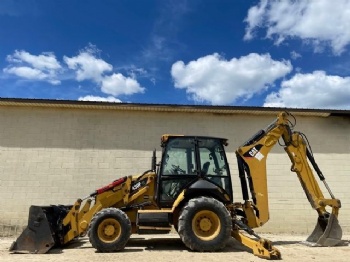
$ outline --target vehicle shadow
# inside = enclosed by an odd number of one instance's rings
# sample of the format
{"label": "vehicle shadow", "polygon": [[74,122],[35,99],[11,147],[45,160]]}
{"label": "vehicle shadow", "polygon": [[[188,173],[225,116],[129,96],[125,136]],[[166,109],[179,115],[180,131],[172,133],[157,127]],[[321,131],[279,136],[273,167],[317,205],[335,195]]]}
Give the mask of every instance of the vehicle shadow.
{"label": "vehicle shadow", "polygon": [[79,249],[88,248],[92,248],[87,238],[80,238],[75,240],[74,240],[63,246],[59,247],[55,247],[49,250],[46,254],[60,254],[64,252],[64,250],[69,249]]}
{"label": "vehicle shadow", "polygon": [[[172,251],[189,252],[193,252],[184,245],[180,238],[176,235],[172,236],[160,237],[131,237],[126,246],[123,250],[118,252],[123,252],[127,253],[149,251]],[[48,251],[49,254],[58,254],[63,253],[65,249],[89,249],[93,248],[89,242],[88,238],[80,238],[61,248],[54,248]],[[221,253],[232,252],[245,252],[252,253],[252,250],[246,247],[236,240],[237,239],[231,238],[224,249],[217,252]],[[297,240],[289,241],[277,240],[272,242],[273,246],[277,247],[285,245],[305,245],[303,241]],[[348,246],[350,241],[344,240],[336,246]]]}
{"label": "vehicle shadow", "polygon": [[[130,239],[126,247],[126,249],[129,247],[137,247],[144,248],[144,250],[159,251],[174,251],[193,252],[185,246],[179,237],[175,236],[174,237],[158,238],[136,238]],[[247,248],[240,243],[236,239],[231,239],[223,250],[217,252],[220,253],[231,252],[251,252],[250,248]]]}
{"label": "vehicle shadow", "polygon": [[172,250],[170,251],[178,250],[176,251],[186,250],[186,248],[179,237],[173,236],[175,237],[157,238],[131,238],[128,242],[126,246],[126,248],[131,247],[139,247],[144,249],[144,250],[165,251]]}

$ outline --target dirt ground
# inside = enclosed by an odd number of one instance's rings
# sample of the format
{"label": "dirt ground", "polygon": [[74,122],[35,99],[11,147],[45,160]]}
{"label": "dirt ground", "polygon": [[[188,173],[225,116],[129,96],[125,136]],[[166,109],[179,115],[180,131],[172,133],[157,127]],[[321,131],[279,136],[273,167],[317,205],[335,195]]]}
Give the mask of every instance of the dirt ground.
{"label": "dirt ground", "polygon": [[[133,235],[126,247],[122,252],[112,253],[98,253],[91,246],[87,238],[83,238],[71,244],[66,249],[51,249],[47,254],[14,254],[7,251],[15,238],[0,238],[0,262],[27,262],[40,261],[38,262],[79,261],[99,262],[104,261],[140,261],[145,262],[150,261],[154,262],[167,261],[215,262],[234,261],[265,261],[255,256],[233,239],[223,251],[214,253],[204,253],[192,252],[187,249],[176,234],[168,235]],[[350,261],[350,249],[349,242],[350,236],[344,236],[341,245],[334,247],[312,247],[303,245],[301,242],[305,240],[305,236],[295,235],[278,235],[262,234],[262,236],[273,241],[275,247],[281,251],[283,261],[311,261],[324,262],[334,261],[341,262]]]}

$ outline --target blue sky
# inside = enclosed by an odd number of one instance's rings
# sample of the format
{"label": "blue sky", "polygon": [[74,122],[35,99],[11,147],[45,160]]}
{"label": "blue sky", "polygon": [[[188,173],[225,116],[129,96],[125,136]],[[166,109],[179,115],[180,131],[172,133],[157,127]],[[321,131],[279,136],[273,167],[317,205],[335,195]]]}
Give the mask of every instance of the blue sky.
{"label": "blue sky", "polygon": [[117,0],[0,0],[0,98],[25,98],[145,103],[206,105],[263,106],[301,108],[350,109],[350,0],[337,0],[336,4],[328,0],[286,0],[282,1],[266,0]]}

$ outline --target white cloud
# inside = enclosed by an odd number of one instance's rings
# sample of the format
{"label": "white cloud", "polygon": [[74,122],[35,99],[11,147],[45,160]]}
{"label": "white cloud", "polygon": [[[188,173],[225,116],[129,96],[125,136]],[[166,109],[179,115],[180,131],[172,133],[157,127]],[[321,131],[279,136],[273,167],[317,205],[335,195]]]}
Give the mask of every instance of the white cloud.
{"label": "white cloud", "polygon": [[61,70],[61,66],[53,53],[45,52],[39,55],[33,55],[25,51],[20,51],[16,50],[13,55],[8,55],[6,59],[11,64],[2,70],[4,71],[2,72],[15,75],[25,79],[34,80],[46,81],[52,84],[60,84],[60,82],[57,78],[57,73]]}
{"label": "white cloud", "polygon": [[126,77],[119,73],[117,73],[109,76],[105,76],[102,81],[101,87],[101,91],[107,94],[110,94],[115,96],[122,95],[129,95],[137,93],[143,93],[145,89],[134,79],[130,77]]}
{"label": "white cloud", "polygon": [[42,80],[46,78],[46,74],[39,70],[34,68],[22,66],[18,67],[13,67],[5,68],[3,71],[6,73],[13,74],[23,78],[38,80]]}
{"label": "white cloud", "polygon": [[8,62],[17,63],[23,63],[23,62],[27,63],[33,67],[42,70],[53,70],[60,69],[61,67],[54,54],[50,52],[45,52],[40,55],[36,56],[29,53],[25,51],[19,51],[17,49],[13,55],[9,55],[7,56],[7,60]]}
{"label": "white cloud", "polygon": [[238,58],[233,58],[230,60],[226,60],[218,54],[214,53],[215,54],[202,57],[185,65],[183,61],[178,61],[172,65],[171,74],[174,80],[176,88],[185,89],[194,101],[206,101],[212,104],[230,104],[234,102],[239,98],[250,99],[253,95],[265,90],[278,79],[291,72],[292,66],[289,61],[276,61],[272,59],[269,54],[261,55],[254,53]]}
{"label": "white cloud", "polygon": [[112,96],[104,97],[102,97],[89,95],[84,97],[79,97],[78,101],[91,101],[104,102],[121,103],[122,101]]}
{"label": "white cloud", "polygon": [[246,29],[246,33],[244,37],[245,40],[249,40],[253,39],[255,34],[254,29],[255,31],[256,27],[261,27],[264,19],[263,19],[265,15],[267,4],[267,0],[261,0],[259,4],[250,8],[248,11],[248,13],[247,17],[244,21],[248,23],[248,25]]}
{"label": "white cloud", "polygon": [[307,43],[312,43],[316,51],[319,52],[323,50],[324,46],[330,45],[335,54],[341,54],[350,42],[350,32],[348,29],[350,26],[350,0],[338,0],[335,2],[327,0],[317,0],[303,1],[287,0],[283,1],[271,0],[261,0],[258,5],[251,7],[245,20],[247,22],[246,33],[244,39],[248,40],[254,38],[256,31],[260,28],[267,28],[266,37],[274,38],[277,45],[289,38],[299,38],[303,40]]}
{"label": "white cloud", "polygon": [[143,93],[145,89],[140,85],[136,79],[136,75],[140,74],[144,74],[146,73],[145,69],[133,67],[130,73],[132,77],[127,77],[119,73],[105,74],[113,70],[113,66],[109,64],[103,60],[97,57],[99,50],[95,46],[90,44],[90,45],[80,52],[78,56],[73,57],[69,58],[65,56],[63,58],[68,67],[76,72],[76,80],[79,81],[87,80],[91,80],[99,84],[103,93],[115,96],[122,95],[131,95],[137,93]]}
{"label": "white cloud", "polygon": [[289,80],[282,82],[281,89],[277,92],[272,93],[266,97],[264,106],[269,107],[281,107],[304,108],[316,108],[339,109],[350,109],[350,77],[343,77],[331,75],[327,75],[324,71],[314,71],[313,73],[307,74],[302,74],[298,73]]}
{"label": "white cloud", "polygon": [[290,54],[292,59],[295,60],[302,57],[301,54],[300,54],[295,51],[291,51]]}
{"label": "white cloud", "polygon": [[[33,81],[45,81],[54,85],[61,84],[59,77],[63,78],[62,72],[72,69],[75,73],[75,80],[79,81],[92,81],[98,85],[103,93],[115,96],[120,95],[131,95],[137,93],[143,93],[146,89],[141,86],[137,80],[137,76],[147,76],[147,70],[133,66],[129,70],[129,76],[125,76],[120,73],[113,73],[113,66],[98,57],[100,50],[90,43],[87,47],[80,51],[79,55],[71,57],[63,56],[63,68],[53,53],[43,53],[39,55],[33,55],[25,51],[16,51],[11,55],[7,55],[8,66],[2,70],[4,73]],[[114,100],[111,96],[107,98],[120,103],[120,99]],[[98,99],[98,97],[88,96],[88,97]],[[69,78],[65,78],[67,81]]]}
{"label": "white cloud", "polygon": [[92,80],[99,83],[102,79],[104,73],[112,71],[113,66],[101,59],[96,57],[98,51],[92,44],[90,46],[81,51],[80,51],[79,55],[70,58],[65,55],[63,59],[68,66],[68,68],[76,71],[76,80],[79,81],[88,80]]}

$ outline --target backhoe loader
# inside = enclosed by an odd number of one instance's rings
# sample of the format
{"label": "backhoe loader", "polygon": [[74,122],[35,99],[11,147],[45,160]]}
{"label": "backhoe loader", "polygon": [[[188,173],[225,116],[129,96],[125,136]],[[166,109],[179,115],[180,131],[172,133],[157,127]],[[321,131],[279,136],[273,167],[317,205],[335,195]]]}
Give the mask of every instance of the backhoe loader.
{"label": "backhoe loader", "polygon": [[[169,233],[174,227],[185,246],[191,250],[201,252],[211,252],[223,249],[232,236],[251,250],[253,254],[266,259],[281,259],[281,253],[270,241],[259,236],[253,229],[264,225],[269,219],[266,161],[268,154],[277,142],[281,142],[292,163],[291,171],[296,173],[311,205],[318,215],[316,228],[306,240],[310,245],[325,246],[335,246],[341,241],[342,231],[337,218],[341,201],[335,198],[314,158],[305,135],[294,130],[295,118],[287,112],[281,112],[271,124],[258,132],[236,150],[238,170],[242,191],[243,203],[233,201],[231,174],[224,147],[228,145],[228,140],[223,138],[197,136],[163,135],[161,139],[162,153],[161,161],[157,163],[155,150],[153,153],[151,169],[138,176],[124,176],[78,200],[72,205],[30,206],[28,226],[11,246],[9,251],[16,252],[44,253],[56,246],[64,247],[73,240],[87,235],[92,246],[99,252],[113,252],[123,250],[132,234],[156,234]],[[325,198],[314,176],[314,170],[330,194],[330,198]]]}

